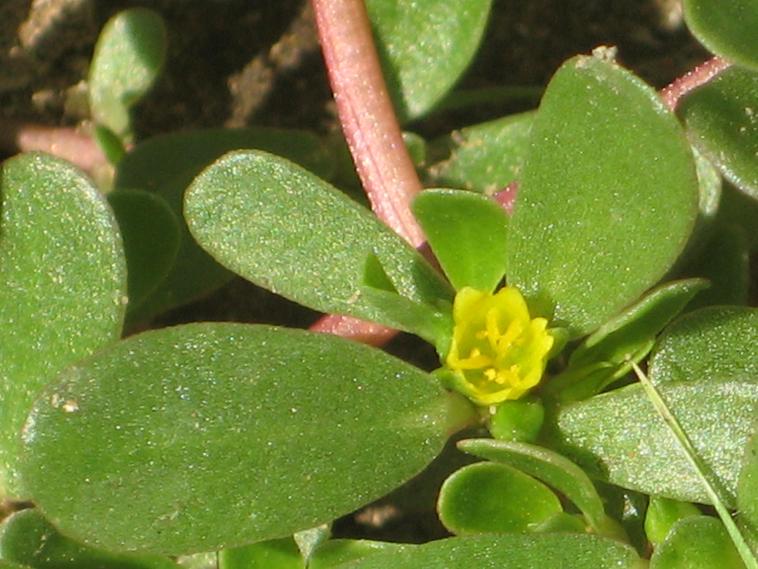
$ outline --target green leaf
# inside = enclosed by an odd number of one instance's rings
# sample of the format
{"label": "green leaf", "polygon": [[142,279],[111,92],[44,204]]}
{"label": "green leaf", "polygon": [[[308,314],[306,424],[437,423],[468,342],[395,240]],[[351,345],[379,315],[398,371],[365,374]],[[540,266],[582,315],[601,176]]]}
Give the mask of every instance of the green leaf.
{"label": "green leaf", "polygon": [[737,488],[737,501],[738,521],[748,541],[751,545],[755,555],[758,555],[758,428],[753,434],[746,446],[740,471]]}
{"label": "green leaf", "polygon": [[547,386],[548,391],[562,401],[582,400],[599,392],[611,383],[627,374],[631,369],[631,361],[638,362],[647,355],[654,344],[655,337],[690,301],[696,294],[708,286],[708,282],[701,279],[690,279],[665,284],[655,289],[629,308],[603,325],[587,338],[571,355],[567,369],[552,380]]}
{"label": "green leaf", "polygon": [[102,125],[94,125],[92,136],[95,141],[109,162],[114,165],[117,165],[126,153],[126,149],[123,142],[115,133],[108,128]]}
{"label": "green leaf", "polygon": [[454,132],[446,139],[437,143],[447,145],[449,156],[429,167],[428,174],[434,186],[453,187],[491,194],[503,188],[513,181],[520,179],[528,148],[531,129],[535,116],[535,112],[527,112],[464,128]]}
{"label": "green leaf", "polygon": [[758,27],[758,5],[752,0],[684,0],[683,4],[685,21],[696,38],[712,52],[741,65],[758,69],[758,41],[756,41],[756,31]]}
{"label": "green leaf", "polygon": [[745,566],[722,524],[718,519],[707,516],[689,516],[676,523],[665,540],[655,551],[651,559],[650,569],[744,569]]}
{"label": "green leaf", "polygon": [[689,135],[693,142],[730,182],[754,198],[758,198],[758,161],[756,157],[758,148],[758,72],[732,66],[711,81],[688,94],[679,104],[677,112],[684,122]]}
{"label": "green leaf", "polygon": [[674,267],[670,272],[674,273],[679,266],[691,256],[693,251],[697,252],[713,233],[713,229],[721,204],[723,181],[721,174],[711,162],[702,155],[696,148],[692,147],[693,154],[695,161],[699,185],[698,215],[693,232],[685,249]]}
{"label": "green leaf", "polygon": [[353,316],[384,324],[383,312],[361,297],[360,290],[367,255],[374,254],[400,295],[416,302],[435,305],[440,299],[451,300],[452,293],[447,284],[419,253],[379,221],[375,216],[311,173],[282,158],[258,151],[241,151],[226,155],[196,179],[188,191],[185,206],[185,217],[195,239],[222,264],[255,284],[316,310]]}
{"label": "green leaf", "polygon": [[496,111],[504,108],[529,106],[538,103],[544,89],[544,85],[528,84],[520,85],[501,85],[467,88],[459,88],[449,93],[435,109],[439,113],[466,110],[476,108],[479,114],[483,109]]}
{"label": "green leaf", "polygon": [[407,131],[403,131],[402,134],[403,140],[411,160],[416,168],[419,168],[426,163],[427,144],[425,139],[421,136],[415,133]]}
{"label": "green leaf", "polygon": [[375,320],[393,328],[415,334],[438,348],[439,354],[446,354],[451,340],[453,327],[452,308],[441,310],[426,304],[415,302],[397,294],[379,289],[364,286],[359,289],[360,299],[375,310],[377,315]]}
{"label": "green leaf", "polygon": [[700,515],[701,511],[693,504],[686,502],[682,502],[657,496],[651,496],[645,519],[645,531],[648,538],[653,545],[658,546],[667,536],[675,523],[686,517]]}
{"label": "green leaf", "polygon": [[60,534],[37,510],[27,509],[18,512],[6,519],[0,529],[0,555],[4,560],[30,566],[36,569],[178,569],[178,565],[167,558],[153,555],[118,554],[82,545]]}
{"label": "green leaf", "polygon": [[758,310],[745,307],[711,307],[692,312],[677,320],[662,336],[651,358],[649,374],[651,380],[656,384],[673,381],[704,382],[713,380],[730,378],[758,383],[758,353],[755,348],[758,343]]}
{"label": "green leaf", "polygon": [[305,569],[305,563],[295,542],[291,536],[283,538],[265,541],[233,549],[225,549],[219,552],[219,569]]}
{"label": "green leaf", "polygon": [[137,306],[165,279],[172,267],[178,253],[180,240],[180,226],[176,217],[163,199],[155,194],[138,190],[126,190],[108,193],[108,201],[114,211],[123,239],[127,264],[129,305],[127,309],[132,310]]}
{"label": "green leaf", "polygon": [[574,533],[583,534],[587,533],[587,526],[583,517],[578,514],[570,514],[566,512],[559,512],[532,530],[539,533]]}
{"label": "green leaf", "polygon": [[748,195],[736,189],[730,184],[725,184],[723,190],[718,212],[718,221],[721,223],[738,226],[742,229],[748,241],[748,245],[749,251],[753,252],[758,251],[758,231],[755,231],[755,227],[758,227],[758,200],[752,198]]}
{"label": "green leaf", "polygon": [[309,562],[308,569],[331,569],[339,566],[344,563],[362,559],[370,555],[383,552],[392,552],[396,555],[413,548],[413,544],[401,544],[366,540],[334,539],[326,542],[317,550]]}
{"label": "green leaf", "polygon": [[25,427],[24,479],[36,503],[63,532],[91,545],[116,550],[147,551],[172,555],[211,550],[285,536],[329,521],[381,496],[419,472],[439,451],[444,443],[450,397],[431,376],[380,351],[332,336],[263,326],[232,324],[194,324],[144,333],[117,344],[67,371],[41,394]]}
{"label": "green leaf", "polygon": [[[701,481],[683,453],[675,437],[653,408],[639,383],[579,402],[564,406],[557,410],[554,421],[551,445],[578,463],[591,476],[631,489],[684,501],[710,503]],[[706,474],[721,489],[728,507],[733,507],[740,461],[758,409],[758,380],[719,379],[714,376],[705,381],[660,382],[659,390],[710,471]]]}
{"label": "green leaf", "polygon": [[701,154],[695,147],[692,148],[695,161],[700,190],[699,199],[699,216],[698,223],[707,225],[713,220],[718,213],[721,203],[723,183],[719,172],[712,163]]}
{"label": "green leaf", "polygon": [[547,567],[579,569],[642,569],[644,565],[632,548],[611,540],[587,535],[561,534],[515,534],[505,534],[459,537],[435,541],[403,551],[399,556],[396,552],[380,553],[350,564],[344,565],[344,569],[405,569],[436,568],[475,569],[543,569]]}
{"label": "green leaf", "polygon": [[602,326],[585,340],[571,355],[570,366],[581,366],[601,361],[605,361],[620,364],[632,353],[638,350],[641,346],[655,337],[674,317],[678,315],[693,297],[708,286],[707,282],[701,279],[689,279],[665,284],[655,289],[635,304]]}
{"label": "green leaf", "polygon": [[372,253],[367,256],[364,268],[362,283],[365,287],[392,293],[397,293],[396,287],[384,269],[380,261],[375,254]]}
{"label": "green leaf", "polygon": [[657,93],[635,76],[612,63],[593,57],[577,57],[566,62],[550,81],[533,126],[529,151],[509,232],[508,283],[516,286],[547,314],[554,310],[555,324],[570,327],[575,335],[589,332],[621,310],[662,277],[686,244],[697,214],[698,184],[691,150],[675,117],[664,107]]}
{"label": "green leaf", "polygon": [[686,273],[707,279],[711,283],[708,289],[700,292],[688,306],[688,310],[710,305],[742,305],[747,303],[749,284],[749,255],[747,239],[744,230],[736,225],[718,224],[708,242],[697,257],[685,269]]}
{"label": "green leaf", "polygon": [[485,459],[507,464],[528,474],[555,488],[573,502],[585,516],[589,525],[598,533],[614,537],[622,536],[624,532],[606,515],[602,501],[593,484],[583,470],[566,458],[548,449],[524,443],[487,439],[473,439],[459,442],[458,447],[465,452]]}
{"label": "green leaf", "polygon": [[543,424],[545,411],[541,400],[535,397],[526,397],[516,400],[506,400],[496,406],[495,411],[490,417],[489,429],[493,437],[500,440],[529,443],[537,440]]}
{"label": "green leaf", "polygon": [[437,507],[440,519],[447,529],[453,533],[461,535],[485,533],[530,531],[563,510],[555,494],[543,484],[530,476],[508,466],[491,462],[481,462],[463,467],[447,478],[440,491]]}
{"label": "green leaf", "polygon": [[412,2],[401,0],[367,0],[366,6],[372,26],[384,73],[392,97],[399,114],[405,120],[414,119],[426,113],[448,93],[474,57],[485,29],[492,0],[419,0]]}
{"label": "green leaf", "polygon": [[118,190],[136,188],[155,192],[164,198],[181,222],[180,246],[177,261],[168,276],[138,310],[130,313],[130,320],[137,321],[147,319],[165,310],[188,303],[214,290],[230,280],[233,275],[221,267],[196,244],[184,223],[183,202],[185,189],[202,170],[228,151],[243,148],[261,148],[287,157],[313,171],[328,175],[332,164],[319,139],[305,131],[262,128],[244,129],[210,129],[161,135],[141,143],[119,163],[114,186]]}
{"label": "green leaf", "polygon": [[745,565],[750,569],[758,569],[758,561],[750,550],[748,543],[737,526],[726,504],[727,497],[725,491],[710,473],[708,467],[693,445],[691,438],[683,428],[681,423],[660,392],[640,368],[634,363],[633,368],[649,400],[676,439],[691,465],[696,472],[711,503],[715,509],[724,527]]}
{"label": "green leaf", "polygon": [[133,8],[118,13],[106,23],[98,39],[89,73],[89,85],[90,107],[94,120],[122,137],[131,138],[130,108],[147,93],[160,73],[166,57],[166,29],[160,16],[151,10],[143,8]]}
{"label": "green leaf", "polygon": [[15,480],[19,449],[18,435],[28,412],[38,392],[59,370],[119,337],[124,314],[126,277],[123,250],[117,224],[107,204],[88,179],[66,162],[41,154],[25,154],[4,162],[0,179],[0,341],[0,495],[23,496]]}
{"label": "green leaf", "polygon": [[431,248],[450,281],[457,291],[467,286],[482,291],[493,292],[505,274],[506,246],[508,218],[503,208],[493,200],[476,193],[454,190],[424,190],[413,203],[413,212],[422,227]]}

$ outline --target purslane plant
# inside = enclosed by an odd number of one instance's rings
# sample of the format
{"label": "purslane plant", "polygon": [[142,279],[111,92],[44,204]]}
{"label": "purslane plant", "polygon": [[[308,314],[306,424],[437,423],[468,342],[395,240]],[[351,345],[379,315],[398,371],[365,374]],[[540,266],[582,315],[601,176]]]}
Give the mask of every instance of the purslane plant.
{"label": "purslane plant", "polygon": [[[452,146],[449,156],[421,171],[439,187],[420,192],[411,209],[438,266],[367,210],[326,180],[336,171],[321,140],[313,134],[259,129],[169,134],[129,149],[128,98],[110,97],[118,123],[98,114],[100,142],[118,170],[107,203],[87,179],[66,163],[38,153],[16,157],[3,164],[0,246],[0,357],[2,490],[8,499],[32,501],[37,508],[11,515],[0,529],[0,566],[52,567],[67,560],[89,567],[171,567],[205,560],[174,557],[207,551],[222,569],[250,567],[310,568],[467,567],[687,567],[690,559],[720,567],[755,567],[758,515],[755,429],[758,405],[758,312],[742,305],[745,292],[731,283],[745,277],[748,244],[738,218],[716,204],[755,196],[757,122],[747,110],[758,92],[753,46],[737,31],[752,20],[731,18],[728,30],[706,24],[707,2],[684,5],[698,35],[734,65],[676,102],[681,122],[653,89],[616,63],[607,48],[566,61],[552,78],[536,111],[468,129],[437,146]],[[427,372],[373,348],[330,335],[255,324],[196,323],[150,331],[116,342],[125,316],[130,325],[218,286],[234,274],[320,312],[349,316],[417,335],[435,347],[440,362]],[[483,461],[453,471],[438,494],[438,518],[455,537],[418,546],[330,538],[324,525],[386,494],[423,470],[462,426],[486,426],[492,436],[459,441],[459,449]],[[393,96],[407,118],[429,112],[453,84],[447,76],[414,93],[419,77],[436,69],[413,54],[461,26],[462,72],[480,37],[490,3],[450,4],[425,45],[414,22],[438,3],[368,2],[368,12],[397,80]],[[149,11],[122,15],[146,34],[121,32],[116,22],[105,29],[97,54],[121,53],[141,38],[150,37],[144,87],[160,66],[164,30]],[[490,194],[515,181],[519,190],[511,215]],[[724,524],[695,503],[737,513],[737,528]],[[731,235],[722,265],[704,262],[725,236]],[[636,383],[628,372],[647,359],[649,383]],[[676,438],[655,407],[674,418],[686,437]],[[735,208],[754,224],[755,203]],[[676,317],[694,302],[709,305]],[[717,169],[738,188],[723,187]]]}

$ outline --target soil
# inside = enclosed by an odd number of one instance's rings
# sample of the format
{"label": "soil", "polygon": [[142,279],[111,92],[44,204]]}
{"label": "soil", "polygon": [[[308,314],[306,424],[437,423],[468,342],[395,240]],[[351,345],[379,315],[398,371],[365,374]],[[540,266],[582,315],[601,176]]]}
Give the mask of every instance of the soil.
{"label": "soil", "polygon": [[[4,0],[0,9],[0,115],[56,125],[77,124],[88,117],[85,101],[87,67],[98,32],[109,16],[126,7],[147,6],[160,13],[167,23],[170,41],[168,64],[161,80],[137,111],[138,129],[142,137],[182,128],[250,124],[327,130],[335,127],[334,109],[325,76],[308,3],[301,0],[256,1],[242,0],[211,0],[204,2],[178,2],[170,0]],[[689,35],[682,23],[677,0],[624,0],[610,3],[604,0],[495,0],[489,28],[477,59],[460,84],[463,88],[505,85],[544,85],[563,60],[577,53],[585,53],[599,45],[617,45],[620,61],[658,88],[708,56]],[[471,122],[504,114],[504,109],[490,107],[467,113],[466,119]]]}
{"label": "soil", "polygon": [[[168,61],[164,75],[136,112],[136,131],[143,137],[174,130],[198,127],[258,125],[305,128],[324,133],[337,129],[334,106],[326,79],[308,4],[300,0],[209,0],[202,2],[115,0],[4,0],[0,6],[0,116],[51,125],[77,125],[87,120],[86,83],[88,64],[99,29],[112,14],[127,7],[146,6],[161,13],[167,24],[170,42]],[[495,0],[489,29],[477,59],[460,84],[466,88],[512,85],[544,85],[562,60],[600,45],[617,45],[619,61],[659,88],[709,56],[683,28],[678,0]],[[162,317],[160,325],[193,320],[235,320],[306,326],[316,315],[238,279],[209,298]],[[442,535],[443,529],[411,503],[418,486],[413,486],[336,524],[339,534],[404,541],[423,541]],[[450,113],[410,127],[426,135],[442,134],[455,128],[525,109],[523,100]],[[389,349],[421,365],[429,365],[435,357],[428,347],[402,336]],[[430,489],[429,478],[441,483],[440,471],[432,469],[423,486]],[[420,500],[427,507],[430,495]]]}

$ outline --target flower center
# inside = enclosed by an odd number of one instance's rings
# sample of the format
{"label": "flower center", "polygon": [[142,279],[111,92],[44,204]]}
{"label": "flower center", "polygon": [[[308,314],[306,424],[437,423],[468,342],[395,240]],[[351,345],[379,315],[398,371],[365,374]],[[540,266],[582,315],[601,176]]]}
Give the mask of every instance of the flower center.
{"label": "flower center", "polygon": [[543,318],[531,318],[525,301],[519,291],[512,287],[503,287],[495,295],[469,288],[461,289],[456,296],[453,312],[455,322],[451,347],[445,361],[446,367],[453,372],[455,378],[453,386],[479,404],[490,405],[510,399],[517,399],[538,384],[543,374],[548,354],[553,344],[553,338],[546,329],[547,321]]}

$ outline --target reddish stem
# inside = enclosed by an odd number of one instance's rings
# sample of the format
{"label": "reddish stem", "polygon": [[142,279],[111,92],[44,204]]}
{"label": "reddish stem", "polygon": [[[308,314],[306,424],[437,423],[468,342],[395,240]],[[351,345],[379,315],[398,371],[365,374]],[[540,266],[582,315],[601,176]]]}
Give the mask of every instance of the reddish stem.
{"label": "reddish stem", "polygon": [[101,165],[106,163],[106,158],[92,138],[76,129],[68,127],[51,127],[8,120],[0,120],[0,150],[10,154],[17,152],[38,151],[43,151],[67,160],[86,171],[91,172]]}
{"label": "reddish stem", "polygon": [[386,88],[363,0],[312,0],[320,40],[343,131],[356,164],[357,170],[374,212],[385,223],[414,246],[419,246],[424,240],[423,233],[411,213],[410,205],[414,197],[422,188],[413,164],[406,150],[396,116]]}
{"label": "reddish stem", "polygon": [[397,335],[398,331],[370,322],[351,317],[333,314],[322,317],[309,328],[313,332],[327,333],[336,335],[365,344],[380,347],[389,342],[393,337]]}
{"label": "reddish stem", "polygon": [[[417,248],[424,243],[424,236],[411,212],[410,203],[422,187],[404,144],[400,128],[385,84],[363,0],[312,0],[320,40],[342,127],[361,180],[375,214],[391,228]],[[312,326],[310,330],[335,334],[376,346],[383,345],[395,335],[396,331],[360,320],[338,315],[327,315]]]}
{"label": "reddish stem", "polygon": [[713,57],[687,73],[683,76],[676,79],[670,84],[662,89],[660,93],[666,105],[670,110],[674,111],[680,99],[685,95],[696,88],[710,81],[717,75],[732,65],[731,63],[719,57]]}

